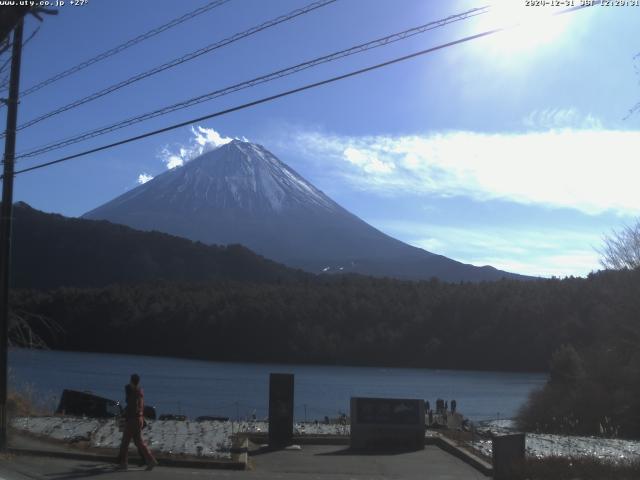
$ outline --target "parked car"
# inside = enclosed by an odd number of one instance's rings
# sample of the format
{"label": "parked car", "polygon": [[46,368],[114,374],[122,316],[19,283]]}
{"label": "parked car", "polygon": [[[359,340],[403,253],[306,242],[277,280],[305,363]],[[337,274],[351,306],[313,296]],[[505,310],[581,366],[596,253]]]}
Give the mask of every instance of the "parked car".
{"label": "parked car", "polygon": [[176,414],[164,414],[160,415],[159,420],[169,420],[184,421],[188,420],[186,415]]}
{"label": "parked car", "polygon": [[[91,393],[65,389],[62,394],[58,407],[56,410],[56,414],[90,417],[95,418],[108,418],[120,416],[124,411],[120,402],[95,395]],[[144,418],[154,420],[156,419],[156,411],[154,407],[148,405],[144,407]]]}
{"label": "parked car", "polygon": [[156,415],[156,411],[155,407],[147,405],[146,404],[143,411],[143,415],[145,419],[149,419],[154,420],[157,418]]}
{"label": "parked car", "polygon": [[200,416],[196,418],[196,422],[210,421],[225,422],[229,420],[229,417],[219,416]]}
{"label": "parked car", "polygon": [[98,418],[107,418],[119,416],[122,410],[119,402],[95,395],[88,392],[84,392],[65,389],[62,394],[56,413],[64,415],[84,416]]}

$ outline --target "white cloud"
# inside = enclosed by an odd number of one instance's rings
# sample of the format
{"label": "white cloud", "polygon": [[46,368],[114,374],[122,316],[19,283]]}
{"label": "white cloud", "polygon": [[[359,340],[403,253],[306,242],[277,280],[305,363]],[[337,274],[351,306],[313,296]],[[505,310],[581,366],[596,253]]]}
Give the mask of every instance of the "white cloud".
{"label": "white cloud", "polygon": [[[333,161],[333,167],[337,165],[341,174],[358,187],[383,193],[410,193],[443,196],[463,196],[478,200],[501,199],[521,203],[574,209],[589,214],[613,211],[623,215],[637,215],[640,211],[640,198],[637,194],[637,180],[640,176],[640,164],[637,160],[637,153],[640,149],[640,135],[633,131],[595,129],[596,121],[581,117],[587,124],[591,121],[595,128],[555,128],[551,130],[493,134],[464,131],[441,132],[424,135],[355,137],[323,135],[311,132],[297,134],[297,148],[303,148],[307,155]],[[548,121],[563,125],[579,117],[571,110],[536,113],[531,120]]]}
{"label": "white cloud", "polygon": [[159,156],[166,165],[168,169],[172,169],[183,165],[185,161],[181,154],[182,150],[181,148],[179,153],[177,154],[170,151],[167,145],[160,150]]}
{"label": "white cloud", "polygon": [[591,114],[582,115],[576,108],[567,108],[563,109],[551,109],[535,110],[523,119],[523,124],[527,127],[533,129],[541,129],[545,130],[552,129],[581,128],[579,129],[597,129],[599,130],[603,128],[602,122],[598,118]]}
{"label": "white cloud", "polygon": [[596,233],[570,230],[546,229],[529,229],[504,227],[470,228],[429,224],[418,222],[393,222],[382,222],[382,229],[393,236],[403,238],[411,244],[441,255],[478,266],[490,265],[499,269],[528,275],[545,277],[584,276],[599,268],[598,254],[594,248],[601,243],[601,237]]}
{"label": "white cloud", "polygon": [[144,184],[153,179],[154,177],[151,175],[147,173],[141,173],[138,177],[138,178],[137,182],[140,184]]}
{"label": "white cloud", "polygon": [[191,128],[194,140],[197,145],[201,147],[200,154],[228,143],[232,141],[233,138],[221,136],[216,130],[209,128],[198,126]]}
{"label": "white cloud", "polygon": [[[162,147],[158,156],[165,164],[168,169],[171,169],[182,166],[187,162],[209,151],[231,142],[234,138],[221,136],[215,129],[199,126],[191,127],[192,137],[187,145],[178,145],[174,151],[168,146]],[[241,137],[241,141],[248,141],[245,137]]]}
{"label": "white cloud", "polygon": [[379,174],[384,174],[392,172],[395,168],[395,164],[391,161],[385,161],[378,158],[375,154],[371,154],[371,152],[364,152],[348,146],[343,153],[344,156],[349,162],[362,168],[365,172]]}

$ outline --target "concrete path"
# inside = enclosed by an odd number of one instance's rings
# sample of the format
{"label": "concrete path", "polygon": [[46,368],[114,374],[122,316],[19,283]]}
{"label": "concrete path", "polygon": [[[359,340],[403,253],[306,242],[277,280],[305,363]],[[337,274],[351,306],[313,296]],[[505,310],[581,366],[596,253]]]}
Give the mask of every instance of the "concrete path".
{"label": "concrete path", "polygon": [[146,472],[143,468],[133,467],[127,471],[115,471],[115,465],[88,461],[40,457],[15,456],[0,460],[0,480],[68,480],[95,477],[100,480],[119,479],[137,480],[142,479],[193,479],[206,478],[240,480],[271,480],[306,479],[329,480],[392,479],[475,480],[488,478],[463,462],[434,446],[428,446],[422,451],[398,454],[378,455],[359,455],[351,453],[341,446],[308,445],[299,450],[288,450],[254,454],[251,458],[253,469],[248,471],[204,470],[184,468],[158,467],[151,472]]}
{"label": "concrete path", "polygon": [[358,454],[351,452],[344,446],[304,445],[301,451],[286,450],[251,456],[256,474],[264,475],[264,479],[279,478],[341,479],[399,479],[460,480],[483,479],[487,478],[470,466],[435,446],[427,446],[422,451],[396,454]]}

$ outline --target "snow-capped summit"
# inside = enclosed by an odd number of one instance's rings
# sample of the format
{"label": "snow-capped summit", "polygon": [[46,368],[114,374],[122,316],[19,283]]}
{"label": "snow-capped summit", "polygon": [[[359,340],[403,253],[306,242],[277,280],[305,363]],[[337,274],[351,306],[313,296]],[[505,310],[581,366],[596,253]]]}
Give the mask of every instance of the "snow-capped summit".
{"label": "snow-capped summit", "polygon": [[288,209],[303,208],[307,205],[317,206],[328,210],[339,208],[335,203],[267,150],[263,146],[238,140],[234,140],[193,160],[182,176],[183,184],[178,187],[178,191],[189,192],[195,202],[194,207],[203,208],[214,206],[237,208],[254,211],[271,211],[285,214]]}
{"label": "snow-capped summit", "polygon": [[211,244],[242,244],[264,256],[283,263],[315,272],[356,272],[402,278],[426,278],[437,277],[448,280],[475,280],[499,278],[508,274],[489,267],[477,267],[463,264],[408,245],[384,234],[341,207],[262,146],[245,141],[233,140],[190,161],[181,167],[170,170],[84,215],[87,219],[102,219],[144,230],[156,230]]}

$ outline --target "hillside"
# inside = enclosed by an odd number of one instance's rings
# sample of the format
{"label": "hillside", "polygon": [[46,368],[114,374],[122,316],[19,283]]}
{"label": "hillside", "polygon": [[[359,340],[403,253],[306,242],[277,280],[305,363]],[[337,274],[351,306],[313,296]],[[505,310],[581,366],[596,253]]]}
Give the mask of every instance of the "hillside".
{"label": "hillside", "polygon": [[103,221],[69,218],[36,210],[24,203],[17,203],[14,207],[14,218],[12,250],[12,285],[17,288],[50,288],[63,286],[90,287],[104,286],[114,283],[132,283],[157,280],[188,281],[209,281],[219,279],[258,282],[284,282],[306,278],[308,274],[285,267],[262,257],[239,245],[221,246],[211,246],[158,232],[141,232],[128,227]]}

